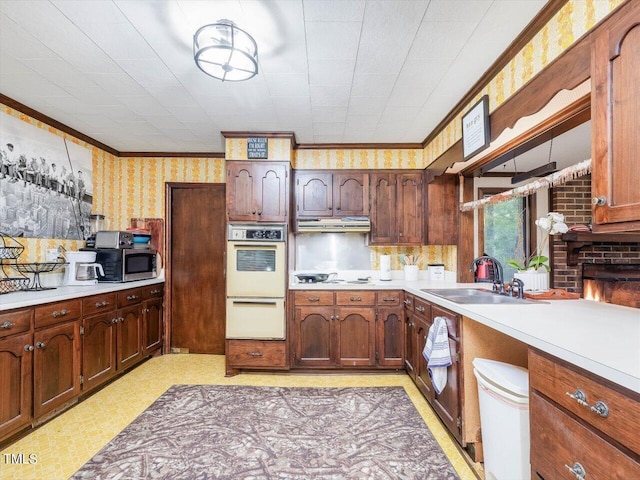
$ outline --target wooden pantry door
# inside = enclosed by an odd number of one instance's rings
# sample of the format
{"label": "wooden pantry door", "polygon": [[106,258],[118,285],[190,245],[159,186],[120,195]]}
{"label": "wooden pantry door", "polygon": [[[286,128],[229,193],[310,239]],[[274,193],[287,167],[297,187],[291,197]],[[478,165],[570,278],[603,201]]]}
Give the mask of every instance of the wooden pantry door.
{"label": "wooden pantry door", "polygon": [[168,231],[168,299],[167,308],[169,312],[167,329],[168,344],[173,352],[193,353],[225,354],[226,293],[224,272],[226,240],[225,199],[225,184],[168,183],[166,195],[167,216],[169,220]]}

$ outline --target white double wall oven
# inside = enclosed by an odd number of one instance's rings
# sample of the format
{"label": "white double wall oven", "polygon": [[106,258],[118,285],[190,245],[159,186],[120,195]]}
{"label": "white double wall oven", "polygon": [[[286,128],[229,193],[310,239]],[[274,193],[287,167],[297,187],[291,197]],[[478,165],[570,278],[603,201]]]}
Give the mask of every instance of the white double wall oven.
{"label": "white double wall oven", "polygon": [[229,224],[228,229],[227,258],[226,274],[227,278],[226,330],[226,339],[285,339],[286,250],[286,226],[282,224]]}

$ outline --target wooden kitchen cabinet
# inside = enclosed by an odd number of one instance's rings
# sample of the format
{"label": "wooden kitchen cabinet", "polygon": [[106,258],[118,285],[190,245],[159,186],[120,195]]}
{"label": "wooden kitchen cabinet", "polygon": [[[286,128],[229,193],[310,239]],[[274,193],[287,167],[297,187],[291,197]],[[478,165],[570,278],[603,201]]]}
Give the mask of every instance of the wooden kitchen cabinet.
{"label": "wooden kitchen cabinet", "polygon": [[14,433],[30,425],[32,421],[33,387],[33,375],[32,360],[34,347],[33,342],[32,323],[33,309],[21,309],[0,314],[0,406],[0,441]]}
{"label": "wooden kitchen cabinet", "polygon": [[615,20],[596,30],[593,35],[591,58],[591,74],[592,162],[593,232],[604,232],[640,230],[640,189],[636,188],[640,180],[640,144],[638,137],[640,126],[640,54],[640,2],[630,2],[620,7]]}
{"label": "wooden kitchen cabinet", "polygon": [[227,161],[227,205],[229,221],[286,222],[288,217],[290,164],[287,162],[255,161]]}
{"label": "wooden kitchen cabinet", "polygon": [[640,424],[640,395],[553,357],[530,348],[529,353],[531,454],[532,478],[571,478],[567,465],[584,478],[605,478],[615,480],[640,478],[640,441],[637,435],[637,429]]}
{"label": "wooden kitchen cabinet", "polygon": [[339,291],[295,291],[292,296],[294,305],[292,327],[289,332],[292,352],[291,367],[340,368],[402,368],[404,360],[404,329],[401,302],[402,292],[396,291],[386,292],[337,290]]}
{"label": "wooden kitchen cabinet", "polygon": [[119,321],[116,326],[117,349],[116,362],[116,370],[123,370],[139,362],[142,358],[142,308],[141,304],[134,304],[118,310],[118,317]]}
{"label": "wooden kitchen cabinet", "polygon": [[295,171],[295,194],[296,216],[302,218],[360,216],[369,215],[369,183],[368,174],[361,171],[341,171]]}
{"label": "wooden kitchen cabinet", "polygon": [[142,306],[142,356],[146,357],[158,351],[162,347],[163,331],[163,298],[156,298],[158,299],[146,300]]}
{"label": "wooden kitchen cabinet", "polygon": [[456,175],[444,174],[434,178],[431,182],[426,185],[427,198],[426,203],[427,207],[426,224],[426,244],[433,245],[456,245],[458,240],[458,198],[457,191],[458,179]]}
{"label": "wooden kitchen cabinet", "polygon": [[404,300],[405,340],[404,365],[408,375],[415,381],[416,375],[417,349],[415,331],[414,310],[414,304],[415,298],[412,294],[405,293]]}
{"label": "wooden kitchen cabinet", "polygon": [[34,378],[34,417],[37,422],[44,421],[57,410],[75,402],[80,393],[81,355],[80,319],[76,319],[38,330],[34,334],[34,354],[33,358]]}
{"label": "wooden kitchen cabinet", "polygon": [[83,318],[82,345],[82,375],[83,379],[82,386],[83,391],[87,392],[109,380],[116,374],[116,327],[118,320],[113,311]]}
{"label": "wooden kitchen cabinet", "polygon": [[424,237],[423,172],[402,172],[398,173],[382,172],[382,173],[370,173],[371,223],[370,245],[384,245],[388,244],[401,245],[423,245]]}

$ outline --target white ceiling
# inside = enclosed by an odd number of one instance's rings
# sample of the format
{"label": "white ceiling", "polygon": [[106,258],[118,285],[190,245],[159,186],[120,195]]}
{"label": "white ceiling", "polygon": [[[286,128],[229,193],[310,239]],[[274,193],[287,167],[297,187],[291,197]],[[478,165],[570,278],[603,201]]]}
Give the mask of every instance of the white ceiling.
{"label": "white ceiling", "polygon": [[[219,131],[294,131],[298,143],[422,142],[545,4],[543,0],[83,0],[0,0],[0,92],[117,150],[126,151],[221,152],[225,148]],[[253,35],[259,47],[259,74],[251,80],[239,83],[221,82],[204,74],[194,65],[192,41],[196,28],[223,18],[230,19]]]}

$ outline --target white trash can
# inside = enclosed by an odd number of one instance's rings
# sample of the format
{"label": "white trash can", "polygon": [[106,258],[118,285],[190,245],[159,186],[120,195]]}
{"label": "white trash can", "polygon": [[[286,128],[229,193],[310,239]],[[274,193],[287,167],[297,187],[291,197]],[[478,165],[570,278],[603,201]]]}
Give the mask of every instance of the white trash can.
{"label": "white trash can", "polygon": [[476,358],[473,361],[474,373],[478,382],[481,427],[484,457],[485,480],[530,480],[530,453],[528,369],[488,359]]}

